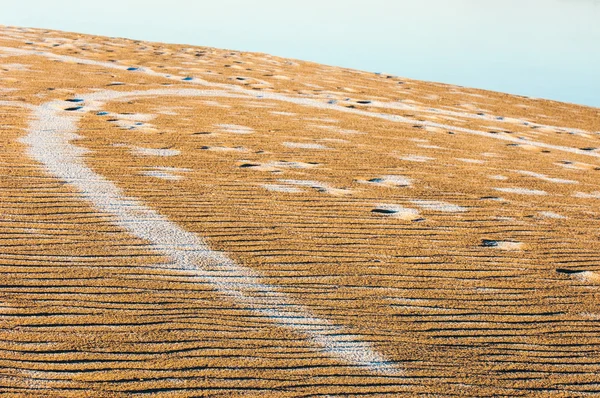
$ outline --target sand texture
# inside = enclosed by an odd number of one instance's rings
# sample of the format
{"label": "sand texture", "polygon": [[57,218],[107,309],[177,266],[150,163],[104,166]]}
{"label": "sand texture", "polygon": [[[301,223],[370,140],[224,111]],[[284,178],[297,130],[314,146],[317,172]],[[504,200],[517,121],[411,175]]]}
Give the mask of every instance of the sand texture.
{"label": "sand texture", "polygon": [[0,396],[5,397],[232,397],[243,396],[310,397],[331,396],[580,397],[600,394],[600,109],[328,66],[262,54],[0,26]]}

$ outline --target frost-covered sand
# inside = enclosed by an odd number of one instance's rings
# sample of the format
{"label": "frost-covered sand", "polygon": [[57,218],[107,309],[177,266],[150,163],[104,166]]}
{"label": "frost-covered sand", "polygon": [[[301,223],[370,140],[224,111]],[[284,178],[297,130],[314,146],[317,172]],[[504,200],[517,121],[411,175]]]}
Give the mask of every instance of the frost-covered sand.
{"label": "frost-covered sand", "polygon": [[28,29],[2,27],[0,39],[0,239],[0,351],[0,394],[19,396],[313,396],[366,395],[499,396],[548,395],[574,396],[599,393],[600,243],[600,113],[598,109],[332,67],[265,55]]}

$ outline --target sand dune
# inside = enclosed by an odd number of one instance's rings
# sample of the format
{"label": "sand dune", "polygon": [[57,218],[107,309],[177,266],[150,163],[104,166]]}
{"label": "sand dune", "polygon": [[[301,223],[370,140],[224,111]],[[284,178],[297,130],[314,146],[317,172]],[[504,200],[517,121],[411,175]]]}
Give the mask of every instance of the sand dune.
{"label": "sand dune", "polygon": [[3,395],[52,397],[201,396],[577,396],[600,393],[600,242],[600,109],[333,67],[261,54],[0,26],[0,276],[0,391]]}

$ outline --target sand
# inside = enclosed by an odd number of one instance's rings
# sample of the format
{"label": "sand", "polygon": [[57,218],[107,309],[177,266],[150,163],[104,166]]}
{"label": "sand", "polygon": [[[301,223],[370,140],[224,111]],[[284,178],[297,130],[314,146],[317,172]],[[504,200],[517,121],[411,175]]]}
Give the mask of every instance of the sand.
{"label": "sand", "polygon": [[0,394],[50,397],[202,396],[577,396],[600,393],[600,306],[600,249],[597,232],[600,222],[600,109],[333,67],[261,54],[0,26],[0,153]]}

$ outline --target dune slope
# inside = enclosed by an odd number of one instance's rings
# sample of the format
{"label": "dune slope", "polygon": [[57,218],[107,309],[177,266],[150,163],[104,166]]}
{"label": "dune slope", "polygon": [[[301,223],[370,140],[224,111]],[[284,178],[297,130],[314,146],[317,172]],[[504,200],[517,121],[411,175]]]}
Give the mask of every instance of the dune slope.
{"label": "dune slope", "polygon": [[600,392],[600,109],[327,66],[261,54],[0,26],[0,392],[5,396],[59,397],[198,396],[530,396],[581,396]]}

